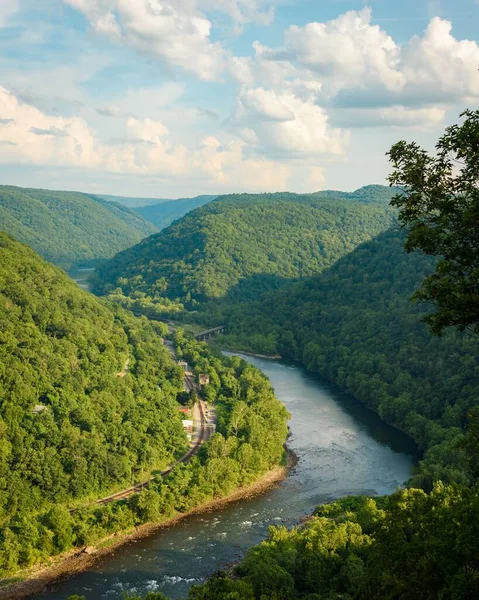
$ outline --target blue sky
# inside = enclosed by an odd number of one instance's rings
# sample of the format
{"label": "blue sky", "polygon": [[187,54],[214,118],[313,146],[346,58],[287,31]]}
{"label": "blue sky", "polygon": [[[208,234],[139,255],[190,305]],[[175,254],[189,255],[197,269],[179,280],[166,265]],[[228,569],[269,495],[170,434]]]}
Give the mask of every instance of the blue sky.
{"label": "blue sky", "polygon": [[479,3],[474,0],[356,0],[41,0],[9,0],[0,4],[0,183],[140,196],[165,197],[241,191],[315,191],[322,188],[353,189],[369,183],[384,183],[389,170],[385,152],[397,139],[414,139],[430,149],[446,126],[456,121],[464,107],[477,108],[479,96]]}

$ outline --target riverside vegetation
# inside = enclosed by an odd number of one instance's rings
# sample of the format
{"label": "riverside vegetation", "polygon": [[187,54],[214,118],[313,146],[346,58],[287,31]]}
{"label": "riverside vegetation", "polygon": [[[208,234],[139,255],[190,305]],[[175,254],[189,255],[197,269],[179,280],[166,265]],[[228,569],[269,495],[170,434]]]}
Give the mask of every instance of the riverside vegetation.
{"label": "riverside vegetation", "polygon": [[[477,217],[478,211],[477,168],[479,164],[479,112],[466,112],[463,124],[449,128],[437,145],[438,155],[433,158],[415,144],[398,143],[389,153],[395,169],[391,182],[404,186],[404,193],[395,200],[401,223],[411,229],[406,233],[393,229],[358,247],[322,274],[261,296],[256,302],[244,301],[228,307],[225,302],[204,304],[195,316],[210,324],[221,321],[227,325],[226,345],[267,353],[277,352],[302,361],[309,368],[324,374],[378,412],[386,420],[406,430],[417,441],[425,456],[408,487],[384,498],[352,497],[322,506],[304,526],[289,531],[281,527],[272,528],[268,540],[250,550],[233,572],[219,573],[189,592],[189,600],[322,600],[385,599],[469,600],[479,596],[479,496],[478,492],[479,464],[479,360],[477,332]],[[167,278],[161,251],[157,260],[161,267],[157,272],[152,251],[144,262],[136,248],[136,270],[124,269],[126,293],[154,289],[154,272]],[[411,304],[410,297],[419,288],[418,298],[435,301],[436,309],[424,304]],[[404,241],[409,251],[417,249],[432,256],[403,252]],[[147,600],[164,600],[162,593],[150,593]],[[128,288],[133,271],[139,285]],[[222,275],[212,273],[213,283]]]}
{"label": "riverside vegetation", "polygon": [[[166,479],[154,475],[186,451],[186,438],[181,425],[178,401],[183,395],[183,370],[175,365],[162,342],[167,326],[135,317],[82,291],[60,270],[41,259],[32,250],[2,233],[0,239],[0,574],[4,577],[70,549],[97,543],[112,534],[151,521],[160,522],[253,481],[282,460],[288,414],[276,398],[268,381],[259,371],[236,358],[228,359],[213,355],[208,348],[184,337],[180,330],[174,337],[178,356],[186,358],[198,371],[208,373],[211,379],[204,396],[217,402],[218,431],[189,463],[177,466]],[[103,505],[94,504],[97,498],[153,475],[153,480],[146,490],[125,500]]]}

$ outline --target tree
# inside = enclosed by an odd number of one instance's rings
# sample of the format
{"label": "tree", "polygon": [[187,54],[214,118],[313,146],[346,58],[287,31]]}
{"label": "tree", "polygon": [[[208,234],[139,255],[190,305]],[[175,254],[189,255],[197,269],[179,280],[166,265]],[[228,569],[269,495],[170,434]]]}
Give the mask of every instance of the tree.
{"label": "tree", "polygon": [[414,297],[435,304],[437,311],[424,317],[433,334],[440,335],[446,327],[453,326],[461,330],[468,329],[479,334],[479,111],[467,110],[460,115],[464,118],[462,124],[449,127],[436,145],[437,153],[434,157],[415,143],[399,142],[392,147],[388,155],[394,169],[389,178],[389,184],[399,186],[401,190],[392,201],[393,206],[399,207],[399,222],[409,229],[405,247],[408,252],[419,250],[427,254],[439,257],[435,271],[425,279]]}

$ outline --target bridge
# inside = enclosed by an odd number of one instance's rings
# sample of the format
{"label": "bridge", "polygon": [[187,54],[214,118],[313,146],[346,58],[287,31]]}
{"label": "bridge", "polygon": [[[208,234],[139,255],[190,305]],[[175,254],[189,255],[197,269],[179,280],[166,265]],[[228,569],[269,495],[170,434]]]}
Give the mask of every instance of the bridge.
{"label": "bridge", "polygon": [[225,332],[226,327],[225,325],[221,325],[214,328],[203,331],[199,333],[194,336],[196,340],[201,341],[205,341],[214,335],[216,335],[221,334]]}

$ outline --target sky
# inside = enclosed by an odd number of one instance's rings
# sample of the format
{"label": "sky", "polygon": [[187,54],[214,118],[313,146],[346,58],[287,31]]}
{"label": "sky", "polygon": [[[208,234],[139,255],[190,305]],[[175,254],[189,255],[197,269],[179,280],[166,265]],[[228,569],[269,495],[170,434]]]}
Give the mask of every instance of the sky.
{"label": "sky", "polygon": [[0,0],[0,183],[5,184],[141,197],[171,198],[204,194],[281,191],[312,192],[322,189],[352,190],[371,183],[385,183],[390,169],[386,153],[393,143],[403,139],[416,141],[430,151],[445,128],[458,121],[461,110],[479,108],[479,0],[217,0]]}

